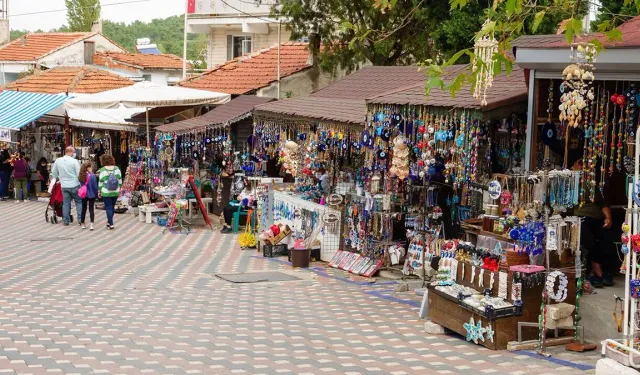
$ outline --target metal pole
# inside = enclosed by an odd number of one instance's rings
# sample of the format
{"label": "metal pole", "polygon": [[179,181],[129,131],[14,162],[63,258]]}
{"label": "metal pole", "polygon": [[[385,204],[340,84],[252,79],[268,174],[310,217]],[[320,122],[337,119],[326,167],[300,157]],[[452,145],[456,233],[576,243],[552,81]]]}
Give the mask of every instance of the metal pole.
{"label": "metal pole", "polygon": [[146,114],[146,126],[147,144],[147,148],[150,148],[151,146],[150,139],[149,120],[149,108],[147,107],[145,108]]}
{"label": "metal pole", "polygon": [[535,101],[534,94],[535,96],[535,86],[536,82],[535,77],[535,70],[530,70],[529,83],[528,107],[527,118],[526,145],[525,151],[524,170],[531,170],[531,159],[532,139],[532,135],[534,130],[537,124],[533,124],[536,117],[534,113]]}
{"label": "metal pole", "polygon": [[281,87],[280,83],[281,75],[281,22],[279,19],[278,26],[278,37],[277,58],[277,99],[279,100],[281,97]]}
{"label": "metal pole", "polygon": [[184,26],[183,45],[183,64],[182,68],[183,72],[183,79],[184,81],[187,77],[187,72],[186,74],[187,66],[187,33],[188,19],[187,15],[188,5],[188,0],[185,0]]}

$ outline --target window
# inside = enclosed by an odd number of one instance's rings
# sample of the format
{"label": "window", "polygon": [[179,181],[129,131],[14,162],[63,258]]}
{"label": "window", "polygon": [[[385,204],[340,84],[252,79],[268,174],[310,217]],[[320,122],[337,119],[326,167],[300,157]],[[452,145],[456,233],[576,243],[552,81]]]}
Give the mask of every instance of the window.
{"label": "window", "polygon": [[95,52],[95,43],[92,41],[85,41],[84,44],[84,64],[89,65],[93,64],[93,59]]}
{"label": "window", "polygon": [[227,61],[247,54],[252,51],[251,42],[252,44],[252,38],[249,36],[237,36],[227,35]]}
{"label": "window", "polygon": [[151,81],[151,77],[152,78],[150,74],[145,74],[142,76],[144,81]]}

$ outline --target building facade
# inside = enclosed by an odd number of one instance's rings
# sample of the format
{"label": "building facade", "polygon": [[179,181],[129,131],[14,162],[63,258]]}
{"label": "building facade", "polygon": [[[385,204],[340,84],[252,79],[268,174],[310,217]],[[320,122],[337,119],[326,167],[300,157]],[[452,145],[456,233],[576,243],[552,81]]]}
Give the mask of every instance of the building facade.
{"label": "building facade", "polygon": [[208,34],[207,61],[207,67],[210,69],[225,62],[290,40],[291,33],[276,18],[270,17],[270,5],[264,3],[260,4],[242,0],[197,0],[194,12],[188,16],[187,32],[191,33]]}

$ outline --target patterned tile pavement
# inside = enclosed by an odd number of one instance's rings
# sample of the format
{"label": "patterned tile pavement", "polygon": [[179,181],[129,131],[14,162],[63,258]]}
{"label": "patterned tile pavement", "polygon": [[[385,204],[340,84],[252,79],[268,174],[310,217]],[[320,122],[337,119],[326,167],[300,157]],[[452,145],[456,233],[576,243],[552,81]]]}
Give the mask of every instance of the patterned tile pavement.
{"label": "patterned tile pavement", "polygon": [[[417,320],[414,294],[393,294],[393,285],[379,280],[372,284],[360,278],[345,278],[345,274],[316,264],[311,270],[292,270],[286,262],[261,258],[254,251],[240,251],[235,237],[198,228],[190,235],[164,234],[159,226],[140,223],[131,215],[118,215],[114,232],[104,230],[104,212],[99,210],[96,232],[84,231],[74,225],[66,227],[44,223],[45,204],[0,202],[0,374],[294,374],[590,374],[596,357],[566,356],[545,360],[531,353],[492,352],[453,336],[431,336],[424,333],[422,321]],[[216,273],[252,272],[279,271],[300,277],[298,281],[246,284],[233,284],[217,278]]]}

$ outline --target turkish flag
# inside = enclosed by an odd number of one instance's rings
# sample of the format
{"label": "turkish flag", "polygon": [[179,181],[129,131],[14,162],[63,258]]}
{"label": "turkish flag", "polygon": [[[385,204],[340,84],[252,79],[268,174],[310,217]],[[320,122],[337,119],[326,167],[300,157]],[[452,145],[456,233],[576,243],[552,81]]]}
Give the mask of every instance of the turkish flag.
{"label": "turkish flag", "polygon": [[192,14],[195,13],[196,9],[196,0],[188,0],[187,7],[187,12],[188,14]]}

